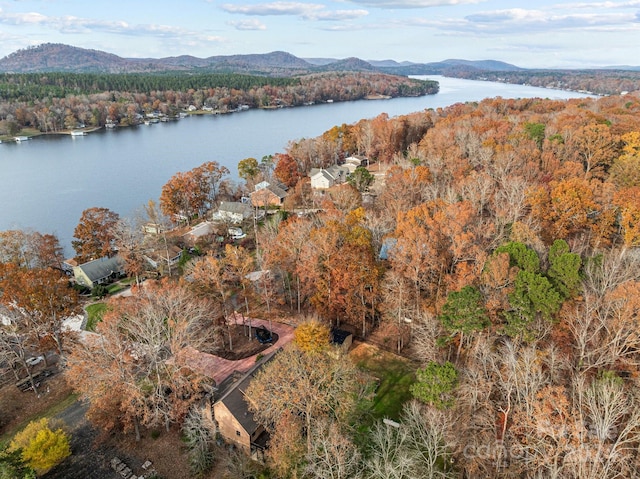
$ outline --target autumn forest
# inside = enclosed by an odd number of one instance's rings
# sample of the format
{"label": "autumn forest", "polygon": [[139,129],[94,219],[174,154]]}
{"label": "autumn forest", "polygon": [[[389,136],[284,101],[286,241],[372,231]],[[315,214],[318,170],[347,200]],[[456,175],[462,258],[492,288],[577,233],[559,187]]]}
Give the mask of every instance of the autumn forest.
{"label": "autumn forest", "polygon": [[[210,157],[192,171],[176,173],[159,192],[160,202],[146,204],[144,218],[125,218],[99,205],[84,211],[75,233],[76,262],[119,255],[132,285],[132,298],[102,298],[107,310],[90,334],[67,333],[63,320],[97,298],[70,281],[56,236],[40,232],[6,231],[0,233],[0,311],[7,320],[0,325],[0,366],[22,378],[31,370],[25,360],[33,353],[56,352],[68,384],[89,402],[87,416],[100,431],[139,437],[146,430],[182,430],[193,477],[356,478],[615,478],[640,476],[640,335],[640,97],[630,94],[592,99],[490,99],[391,118],[386,115],[348,125],[338,125],[318,137],[291,142],[285,151],[241,161],[237,170],[245,185],[232,189],[227,170]],[[196,352],[212,354],[233,348],[230,315],[284,322],[296,327],[293,341],[264,365],[246,392],[247,407],[271,438],[262,462],[246,461],[219,447],[200,405],[216,400],[216,382],[190,360]],[[287,191],[282,205],[257,207],[266,213],[243,222],[244,239],[229,238],[227,224],[189,244],[183,236],[225,203],[249,196],[262,181]],[[407,382],[387,385],[384,372],[374,372],[358,357],[328,344],[332,327],[352,332],[355,342],[375,348],[407,367]],[[350,156],[367,159],[341,183],[322,191],[310,186],[311,170],[341,164]],[[183,251],[179,264],[153,272],[144,257],[157,250],[166,258],[171,247]],[[20,126],[35,122],[45,110],[24,105],[14,112]],[[149,94],[134,101],[151,104],[162,99]],[[109,106],[126,110],[133,97]],[[73,107],[52,102],[46,111]],[[86,116],[95,111],[85,102]]]}
{"label": "autumn forest", "polygon": [[235,111],[242,105],[252,108],[270,108],[299,106],[316,102],[358,100],[370,95],[401,96],[418,96],[437,92],[437,83],[378,73],[320,73],[291,78],[277,78],[235,74],[84,74],[51,72],[38,74],[0,74],[0,136],[12,136],[27,128],[45,133],[53,133],[75,128],[79,125],[101,127],[108,123],[127,127],[139,123],[141,114],[157,112],[173,117],[191,105],[200,110],[204,107],[220,113]]}

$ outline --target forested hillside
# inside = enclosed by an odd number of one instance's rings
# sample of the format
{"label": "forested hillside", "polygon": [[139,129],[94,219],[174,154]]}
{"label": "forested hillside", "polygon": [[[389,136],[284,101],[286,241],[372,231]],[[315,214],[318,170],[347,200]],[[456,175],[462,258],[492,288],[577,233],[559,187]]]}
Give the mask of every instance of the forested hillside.
{"label": "forested hillside", "polygon": [[460,78],[488,80],[519,84],[528,84],[540,87],[590,92],[600,95],[616,95],[628,92],[635,92],[640,90],[640,72],[635,69],[623,69],[579,70],[531,70],[509,71],[480,71],[471,69],[447,72],[447,75]]}
{"label": "forested hillside", "polygon": [[294,107],[317,102],[359,100],[371,95],[396,96],[417,96],[437,93],[437,82],[424,81],[377,73],[322,73],[293,78],[273,78],[235,74],[81,74],[56,72],[40,74],[0,74],[0,135],[13,136],[26,127],[45,133],[71,129],[81,124],[98,128],[108,123],[124,126],[139,123],[142,116],[148,113],[157,112],[173,117],[190,106],[200,110],[204,107],[220,113],[234,111],[241,105],[252,108]]}
{"label": "forested hillside", "polygon": [[[193,349],[215,352],[231,343],[229,317],[266,318],[299,326],[294,341],[265,366],[246,391],[247,407],[271,437],[264,465],[232,459],[205,437],[206,466],[217,463],[224,478],[263,473],[265,477],[420,478],[435,477],[612,478],[640,476],[637,453],[640,442],[639,335],[640,301],[640,97],[631,94],[594,99],[491,99],[393,118],[386,116],[335,127],[316,138],[293,141],[284,152],[243,160],[238,167],[247,189],[236,192],[227,181],[225,169],[212,160],[167,180],[159,205],[146,204],[144,223],[164,226],[151,235],[105,209],[87,209],[78,226],[74,246],[81,257],[121,254],[129,277],[147,276],[143,252],[175,245],[186,248],[182,261],[130,301],[114,299],[96,331],[110,341],[78,342],[60,332],[60,317],[77,307],[75,296],[54,294],[66,280],[53,266],[61,262],[55,238],[49,235],[3,232],[0,236],[0,302],[17,326],[0,330],[9,343],[43,350],[49,346],[68,356],[67,378],[90,402],[89,416],[105,431],[130,431],[191,425],[190,410],[204,396],[213,376],[187,360]],[[226,224],[189,246],[171,227],[197,224],[221,203],[249,195],[263,180],[287,189],[283,205],[264,209],[271,214],[243,223],[248,237],[230,239]],[[312,168],[328,168],[353,155],[367,160],[343,182],[326,190],[312,190],[309,178]],[[338,325],[375,352],[376,361],[330,350],[327,331]],[[89,373],[96,358],[104,363],[101,375]],[[260,271],[257,284],[248,278]]]}

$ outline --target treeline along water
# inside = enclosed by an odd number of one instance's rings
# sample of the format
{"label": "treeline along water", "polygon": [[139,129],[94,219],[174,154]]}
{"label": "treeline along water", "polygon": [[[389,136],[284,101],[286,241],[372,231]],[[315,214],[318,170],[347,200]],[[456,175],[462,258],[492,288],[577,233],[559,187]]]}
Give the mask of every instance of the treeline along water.
{"label": "treeline along water", "polygon": [[103,130],[81,137],[58,135],[41,136],[27,142],[0,144],[0,231],[14,228],[35,230],[58,235],[67,255],[72,253],[70,245],[74,229],[84,209],[95,206],[106,207],[124,216],[132,215],[150,199],[158,199],[162,187],[175,172],[188,170],[207,161],[217,161],[231,170],[231,178],[237,180],[237,162],[248,157],[261,158],[266,155],[283,152],[288,142],[318,136],[335,125],[347,124],[386,113],[391,117],[432,108],[443,107],[461,102],[476,101],[489,97],[518,98],[536,97],[562,99],[586,96],[578,93],[524,86],[436,77],[428,77],[440,81],[440,92],[436,95],[413,98],[336,103],[277,110],[252,110],[227,115],[190,117],[178,121],[111,130]]}

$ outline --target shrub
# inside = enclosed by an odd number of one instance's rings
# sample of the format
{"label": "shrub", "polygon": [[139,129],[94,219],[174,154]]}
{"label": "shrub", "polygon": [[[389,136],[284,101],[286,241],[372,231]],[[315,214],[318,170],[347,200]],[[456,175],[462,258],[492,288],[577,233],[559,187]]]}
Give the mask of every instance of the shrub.
{"label": "shrub", "polygon": [[92,290],[91,291],[91,296],[94,297],[98,298],[102,298],[106,296],[108,292],[107,288],[103,285],[99,284],[95,286],[94,286]]}
{"label": "shrub", "polygon": [[20,456],[24,463],[28,465],[36,471],[38,475],[42,475],[66,458],[71,455],[71,451],[67,434],[60,428],[52,431],[48,417],[39,420],[31,422],[20,432],[16,435],[10,444],[9,451],[20,451]]}

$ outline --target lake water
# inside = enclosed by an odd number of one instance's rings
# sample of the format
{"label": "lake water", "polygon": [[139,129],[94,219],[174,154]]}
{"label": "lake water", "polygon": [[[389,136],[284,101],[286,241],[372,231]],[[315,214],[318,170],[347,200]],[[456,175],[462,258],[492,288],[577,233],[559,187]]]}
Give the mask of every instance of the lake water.
{"label": "lake water", "polygon": [[230,169],[232,179],[237,177],[237,162],[248,157],[261,158],[266,155],[283,152],[289,141],[318,136],[335,125],[348,124],[386,112],[391,117],[413,112],[492,97],[513,98],[535,97],[561,99],[586,96],[578,93],[524,86],[456,79],[434,76],[428,78],[440,81],[440,92],[436,95],[413,98],[335,103],[276,110],[252,110],[226,115],[189,117],[178,121],[111,130],[101,130],[82,137],[72,137],[68,135],[42,136],[25,142],[0,144],[0,231],[17,228],[57,234],[68,256],[73,253],[70,244],[74,229],[84,209],[95,206],[108,208],[124,216],[135,214],[150,199],[157,200],[163,185],[176,171],[187,171],[207,161],[216,161]]}

